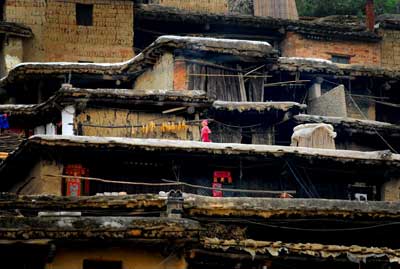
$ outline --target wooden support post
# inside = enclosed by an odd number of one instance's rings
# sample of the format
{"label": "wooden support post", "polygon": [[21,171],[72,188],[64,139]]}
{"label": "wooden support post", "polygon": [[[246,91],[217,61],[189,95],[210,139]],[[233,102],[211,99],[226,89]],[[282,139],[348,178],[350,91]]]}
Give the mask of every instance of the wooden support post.
{"label": "wooden support post", "polygon": [[[243,102],[247,102],[247,98],[245,86],[243,73],[239,71],[238,73],[239,77],[238,76],[239,82],[240,91],[241,101]],[[237,65],[237,69],[240,70],[242,70],[241,66]]]}
{"label": "wooden support post", "polygon": [[[264,100],[265,90],[264,85],[268,83],[268,77],[265,77],[263,82],[263,86],[262,84],[260,91],[261,89],[261,100],[259,101],[264,102]],[[268,75],[268,72],[265,74]]]}

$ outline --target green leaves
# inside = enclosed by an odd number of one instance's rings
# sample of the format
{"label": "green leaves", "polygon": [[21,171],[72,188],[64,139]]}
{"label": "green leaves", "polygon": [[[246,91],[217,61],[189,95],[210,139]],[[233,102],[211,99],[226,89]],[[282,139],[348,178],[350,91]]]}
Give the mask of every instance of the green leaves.
{"label": "green leaves", "polygon": [[[365,11],[365,0],[340,0],[336,1],[328,0],[297,0],[297,5],[300,16],[313,16],[320,17],[332,15],[355,15],[362,16]],[[375,0],[375,6],[376,14],[391,13],[400,13],[400,0]]]}

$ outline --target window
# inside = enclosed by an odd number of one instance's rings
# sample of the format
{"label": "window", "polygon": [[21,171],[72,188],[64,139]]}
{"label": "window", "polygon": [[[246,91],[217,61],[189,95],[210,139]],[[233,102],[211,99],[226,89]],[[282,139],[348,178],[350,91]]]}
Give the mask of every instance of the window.
{"label": "window", "polygon": [[122,261],[113,261],[95,260],[91,260],[85,259],[83,262],[83,269],[122,269]]}
{"label": "window", "polygon": [[350,58],[352,57],[348,56],[334,55],[332,55],[331,61],[335,63],[345,64],[349,64],[350,62]]}
{"label": "window", "polygon": [[93,5],[91,4],[81,4],[77,3],[76,6],[76,19],[77,25],[88,26],[92,26],[93,24]]}

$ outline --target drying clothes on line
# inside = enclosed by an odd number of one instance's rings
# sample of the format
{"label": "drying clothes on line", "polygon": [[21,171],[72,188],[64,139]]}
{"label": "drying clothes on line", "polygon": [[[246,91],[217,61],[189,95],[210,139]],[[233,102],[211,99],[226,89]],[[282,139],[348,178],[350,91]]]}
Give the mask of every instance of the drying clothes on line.
{"label": "drying clothes on line", "polygon": [[7,114],[2,114],[4,115],[0,115],[0,129],[9,129],[8,117]]}

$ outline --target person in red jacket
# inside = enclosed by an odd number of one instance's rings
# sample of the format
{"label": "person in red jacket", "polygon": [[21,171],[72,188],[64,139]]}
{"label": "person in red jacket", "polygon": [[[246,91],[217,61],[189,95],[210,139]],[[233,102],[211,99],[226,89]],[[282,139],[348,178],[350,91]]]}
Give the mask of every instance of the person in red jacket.
{"label": "person in red jacket", "polygon": [[202,123],[201,136],[202,142],[212,142],[209,137],[209,135],[211,132],[210,128],[208,126],[208,122],[207,120],[203,120]]}

